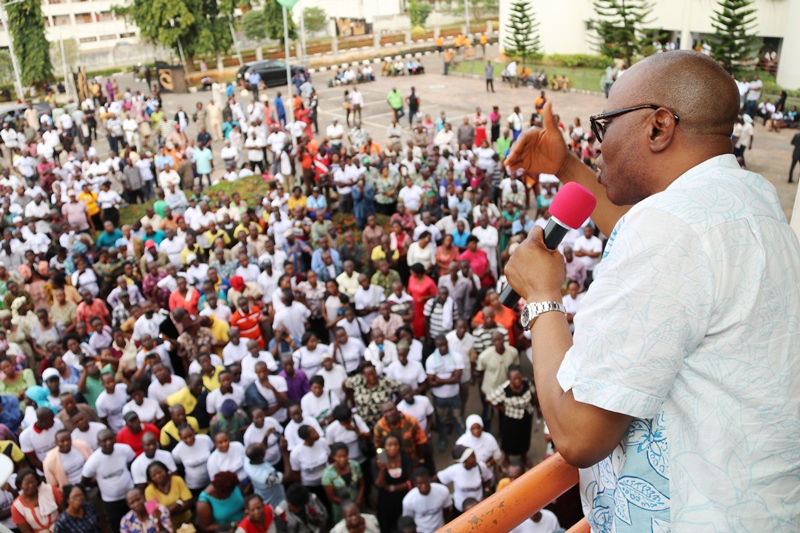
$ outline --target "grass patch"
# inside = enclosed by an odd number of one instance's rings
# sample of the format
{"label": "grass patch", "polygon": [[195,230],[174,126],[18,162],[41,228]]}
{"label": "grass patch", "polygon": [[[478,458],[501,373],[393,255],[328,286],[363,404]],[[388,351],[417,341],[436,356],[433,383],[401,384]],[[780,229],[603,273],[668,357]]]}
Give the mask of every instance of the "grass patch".
{"label": "grass patch", "polygon": [[[600,85],[600,80],[603,75],[603,70],[599,69],[537,65],[527,65],[535,71],[541,71],[543,67],[549,79],[553,75],[566,75],[570,81],[571,87],[593,91],[602,92]],[[468,59],[457,62],[459,63],[451,69],[455,72],[473,74],[483,76],[484,72],[485,61],[480,59]],[[505,69],[508,63],[493,61],[494,68],[495,82],[500,83],[502,71]]]}
{"label": "grass patch", "polygon": [[[253,176],[230,182],[223,180],[216,184],[203,190],[203,194],[208,195],[214,203],[219,193],[222,193],[230,197],[237,192],[241,195],[242,199],[251,207],[255,207],[255,198],[256,194],[265,194],[267,190],[266,182],[258,176]],[[131,224],[132,222],[145,216],[145,208],[154,204],[154,199],[144,204],[130,205],[120,209],[120,224]]]}

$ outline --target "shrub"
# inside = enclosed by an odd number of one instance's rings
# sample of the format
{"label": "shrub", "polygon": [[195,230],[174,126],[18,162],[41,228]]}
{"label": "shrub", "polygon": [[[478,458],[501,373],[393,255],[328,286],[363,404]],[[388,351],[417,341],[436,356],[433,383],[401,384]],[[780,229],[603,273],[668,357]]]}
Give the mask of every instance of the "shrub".
{"label": "shrub", "polygon": [[614,61],[606,56],[583,54],[550,54],[545,56],[544,60],[544,64],[550,66],[561,66],[571,68],[584,67],[589,68],[604,69]]}
{"label": "shrub", "polygon": [[411,36],[413,40],[423,40],[427,38],[427,32],[422,26],[416,26],[411,29]]}

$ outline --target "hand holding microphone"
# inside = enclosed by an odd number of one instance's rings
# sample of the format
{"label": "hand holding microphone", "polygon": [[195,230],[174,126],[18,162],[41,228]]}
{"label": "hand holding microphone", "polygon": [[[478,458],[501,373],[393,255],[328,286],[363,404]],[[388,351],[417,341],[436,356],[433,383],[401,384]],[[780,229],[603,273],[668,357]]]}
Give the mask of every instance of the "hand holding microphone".
{"label": "hand holding microphone", "polygon": [[504,306],[514,309],[520,298],[520,293],[528,298],[535,294],[540,295],[542,299],[556,299],[556,291],[560,300],[560,290],[565,274],[564,260],[560,253],[554,252],[569,230],[579,228],[591,215],[596,205],[596,198],[590,191],[581,185],[571,182],[564,185],[554,198],[549,209],[551,217],[545,229],[534,227],[527,238],[515,251],[504,270],[509,282],[499,296],[500,301]]}

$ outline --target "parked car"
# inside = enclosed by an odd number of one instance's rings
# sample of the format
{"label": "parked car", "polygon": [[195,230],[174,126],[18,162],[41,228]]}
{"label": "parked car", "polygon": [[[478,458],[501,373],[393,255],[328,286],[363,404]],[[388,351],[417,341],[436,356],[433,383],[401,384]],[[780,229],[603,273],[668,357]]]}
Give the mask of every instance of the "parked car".
{"label": "parked car", "polygon": [[[0,105],[0,125],[7,120],[11,120],[15,114],[22,115],[27,108],[27,104],[20,104],[13,103],[9,104]],[[36,110],[40,113],[40,115],[51,110],[51,108],[49,104],[45,102],[35,102],[33,105]]]}
{"label": "parked car", "polygon": [[[286,63],[282,60],[265,60],[247,63],[240,68],[237,73],[237,82],[242,79],[246,88],[250,89],[248,80],[251,73],[255,71],[260,75],[263,82],[266,87],[286,85]],[[292,76],[297,72],[307,77],[309,72],[306,67],[302,66],[290,65]]]}

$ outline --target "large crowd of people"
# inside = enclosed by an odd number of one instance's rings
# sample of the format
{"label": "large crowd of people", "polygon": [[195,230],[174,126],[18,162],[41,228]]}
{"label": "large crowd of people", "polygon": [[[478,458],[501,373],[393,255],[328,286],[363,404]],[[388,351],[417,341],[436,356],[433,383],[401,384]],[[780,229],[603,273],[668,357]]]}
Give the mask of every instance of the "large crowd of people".
{"label": "large crowd of people", "polygon": [[[43,112],[32,106],[1,124],[3,239],[0,243],[0,449],[17,464],[14,476],[0,491],[0,525],[21,533],[166,532],[184,531],[254,533],[280,532],[429,533],[517,478],[539,458],[529,456],[533,424],[541,422],[535,390],[521,359],[531,348],[516,310],[503,307],[497,295],[504,285],[503,266],[533,226],[548,224],[548,207],[560,185],[556,176],[507,170],[503,162],[523,128],[540,126],[547,95],[542,90],[529,119],[518,108],[479,110],[465,118],[420,113],[420,95],[392,90],[385,98],[393,113],[382,148],[361,123],[362,98],[356,80],[334,79],[352,85],[345,94],[346,127],[335,118],[320,132],[317,95],[311,78],[295,75],[292,86],[268,96],[259,77],[250,77],[251,92],[229,85],[219,101],[166,111],[158,90],[120,90],[112,77],[105,86],[94,81],[89,98]],[[590,222],[567,235],[561,246],[566,262],[564,304],[571,324],[603,250],[603,235]],[[596,137],[578,118],[566,123],[555,119],[567,145],[590,167],[596,156]],[[253,198],[206,192],[220,178],[232,182],[254,175],[264,178]],[[561,517],[543,510],[516,531],[555,532]],[[749,112],[738,131],[743,148],[753,139]],[[120,209],[147,202],[141,218],[121,217]],[[352,214],[356,228],[342,228]],[[350,76],[368,80],[373,71]]]}

